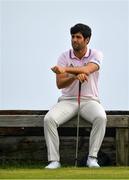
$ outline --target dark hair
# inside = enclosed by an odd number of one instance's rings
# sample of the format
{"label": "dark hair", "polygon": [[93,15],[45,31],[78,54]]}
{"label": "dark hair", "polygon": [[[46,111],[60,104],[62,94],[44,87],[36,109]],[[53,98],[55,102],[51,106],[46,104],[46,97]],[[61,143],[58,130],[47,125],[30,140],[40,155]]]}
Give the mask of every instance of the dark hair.
{"label": "dark hair", "polygon": [[72,27],[71,27],[70,31],[71,35],[79,32],[83,35],[84,39],[85,38],[89,37],[90,39],[91,35],[91,28],[88,26],[84,24],[78,23],[80,24],[77,24]]}

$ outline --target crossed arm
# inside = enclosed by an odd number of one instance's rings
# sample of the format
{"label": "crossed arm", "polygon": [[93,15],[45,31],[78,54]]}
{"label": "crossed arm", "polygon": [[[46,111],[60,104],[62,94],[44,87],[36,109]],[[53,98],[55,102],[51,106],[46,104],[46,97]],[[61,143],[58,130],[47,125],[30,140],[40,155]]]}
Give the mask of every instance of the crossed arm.
{"label": "crossed arm", "polygon": [[74,81],[78,79],[82,84],[84,81],[88,81],[88,76],[92,73],[98,70],[99,68],[100,67],[96,64],[91,62],[86,65],[81,67],[69,67],[55,66],[50,69],[55,73],[56,73],[56,79],[57,87],[60,89],[64,88],[72,84]]}

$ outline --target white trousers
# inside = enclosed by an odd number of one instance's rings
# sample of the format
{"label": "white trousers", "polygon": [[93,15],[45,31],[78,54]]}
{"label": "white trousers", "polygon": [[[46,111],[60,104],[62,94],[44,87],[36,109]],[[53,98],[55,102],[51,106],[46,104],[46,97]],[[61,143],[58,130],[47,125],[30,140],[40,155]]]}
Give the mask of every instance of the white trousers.
{"label": "white trousers", "polygon": [[[60,161],[59,146],[59,137],[57,128],[62,124],[66,122],[76,115],[77,115],[78,111],[78,103],[76,98],[72,99],[62,99],[48,112],[44,118],[44,133],[47,147],[48,157],[48,161]],[[80,116],[82,116],[85,120],[90,122],[91,124],[92,122],[92,127],[90,135],[89,146],[89,156],[92,156],[97,157],[98,152],[102,143],[105,134],[106,124],[107,120],[105,111],[101,104],[97,101],[92,99],[82,99],[81,97],[80,110]]]}

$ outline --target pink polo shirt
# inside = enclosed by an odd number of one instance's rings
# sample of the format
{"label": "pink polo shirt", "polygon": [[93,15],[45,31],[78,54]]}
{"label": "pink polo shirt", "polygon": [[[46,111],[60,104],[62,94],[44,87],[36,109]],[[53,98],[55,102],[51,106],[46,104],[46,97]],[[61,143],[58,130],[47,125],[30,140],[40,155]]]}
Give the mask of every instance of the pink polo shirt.
{"label": "pink polo shirt", "polygon": [[[81,60],[77,58],[74,54],[72,49],[63,53],[58,59],[57,65],[67,67],[71,66],[76,67],[76,66],[81,67],[79,66],[84,66],[88,63],[91,62],[96,63],[99,67],[101,66],[101,62],[103,58],[103,56],[101,52],[95,49],[90,49],[88,48],[87,52]],[[81,90],[81,97],[88,98],[93,98],[98,99],[98,86],[99,70],[89,75],[88,79],[88,83],[86,80],[82,85]],[[75,80],[71,85],[67,87],[62,89],[62,96],[65,97],[77,97],[78,95],[79,80]]]}

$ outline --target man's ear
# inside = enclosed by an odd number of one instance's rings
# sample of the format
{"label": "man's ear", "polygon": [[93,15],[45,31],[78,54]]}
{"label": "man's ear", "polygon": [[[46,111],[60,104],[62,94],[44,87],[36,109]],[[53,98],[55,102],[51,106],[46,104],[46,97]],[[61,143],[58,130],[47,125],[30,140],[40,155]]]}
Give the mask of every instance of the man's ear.
{"label": "man's ear", "polygon": [[86,43],[88,44],[90,40],[90,38],[88,36],[86,39]]}

